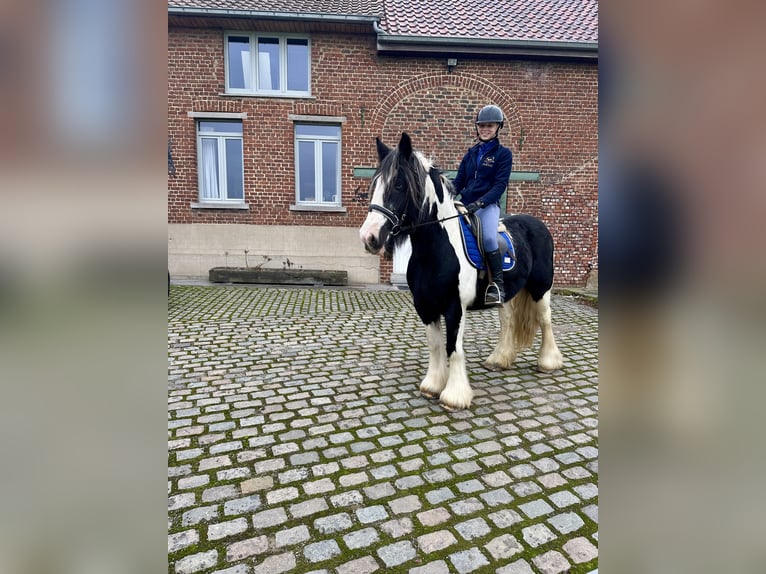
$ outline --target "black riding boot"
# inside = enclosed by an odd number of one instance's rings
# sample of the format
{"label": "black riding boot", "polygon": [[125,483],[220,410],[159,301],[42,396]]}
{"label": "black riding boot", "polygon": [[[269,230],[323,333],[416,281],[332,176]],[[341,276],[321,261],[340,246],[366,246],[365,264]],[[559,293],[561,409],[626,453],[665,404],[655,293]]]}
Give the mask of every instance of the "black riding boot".
{"label": "black riding boot", "polygon": [[502,254],[499,249],[486,254],[486,258],[488,263],[490,275],[490,281],[485,294],[485,305],[502,305],[504,302],[504,286],[502,266]]}

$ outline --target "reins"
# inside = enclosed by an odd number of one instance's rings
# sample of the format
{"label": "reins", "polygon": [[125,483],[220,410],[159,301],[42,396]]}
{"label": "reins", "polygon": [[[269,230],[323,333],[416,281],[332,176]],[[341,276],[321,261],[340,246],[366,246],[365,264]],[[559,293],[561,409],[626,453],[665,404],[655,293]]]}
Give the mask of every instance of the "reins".
{"label": "reins", "polygon": [[465,214],[459,213],[456,215],[440,219],[418,223],[410,224],[406,227],[403,225],[407,214],[403,214],[400,219],[395,213],[385,207],[374,204],[370,204],[367,212],[378,211],[386,217],[392,225],[392,228],[390,234],[395,237],[402,232],[408,233],[415,229],[426,225],[438,223],[457,218],[462,216]]}

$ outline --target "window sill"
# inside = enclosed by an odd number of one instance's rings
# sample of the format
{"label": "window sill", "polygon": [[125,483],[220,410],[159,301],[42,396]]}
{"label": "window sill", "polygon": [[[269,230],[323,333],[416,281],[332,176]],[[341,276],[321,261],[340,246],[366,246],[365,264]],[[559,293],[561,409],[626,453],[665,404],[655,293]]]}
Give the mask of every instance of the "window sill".
{"label": "window sill", "polygon": [[347,209],[345,207],[338,205],[325,205],[297,204],[293,204],[289,206],[289,211],[298,211],[321,212],[347,213]]}
{"label": "window sill", "polygon": [[191,203],[191,209],[218,209],[241,210],[250,210],[249,204],[242,202],[202,202],[198,203]]}
{"label": "window sill", "polygon": [[250,92],[224,92],[219,94],[220,97],[238,97],[261,98],[272,98],[295,99],[317,99],[313,94],[306,94],[298,93],[290,94],[286,93]]}

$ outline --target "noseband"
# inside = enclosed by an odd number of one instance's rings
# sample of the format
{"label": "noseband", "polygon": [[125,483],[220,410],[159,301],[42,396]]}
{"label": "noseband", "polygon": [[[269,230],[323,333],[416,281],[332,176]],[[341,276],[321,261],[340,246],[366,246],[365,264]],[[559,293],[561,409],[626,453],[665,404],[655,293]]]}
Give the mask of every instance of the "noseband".
{"label": "noseband", "polygon": [[409,231],[412,227],[403,228],[402,225],[406,217],[406,214],[402,214],[401,219],[393,212],[386,207],[374,204],[370,204],[368,212],[377,211],[383,214],[392,225],[390,233],[391,236],[395,237],[403,231]]}

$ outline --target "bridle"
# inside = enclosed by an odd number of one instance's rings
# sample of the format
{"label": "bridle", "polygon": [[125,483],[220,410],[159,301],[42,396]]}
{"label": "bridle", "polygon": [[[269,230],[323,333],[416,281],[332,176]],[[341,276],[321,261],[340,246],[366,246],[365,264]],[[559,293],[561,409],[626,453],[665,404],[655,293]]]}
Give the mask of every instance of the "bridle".
{"label": "bridle", "polygon": [[392,224],[392,228],[390,232],[391,236],[395,237],[401,233],[402,231],[409,232],[411,228],[401,228],[407,215],[403,212],[401,218],[392,211],[385,207],[375,204],[369,204],[368,212],[378,211]]}

